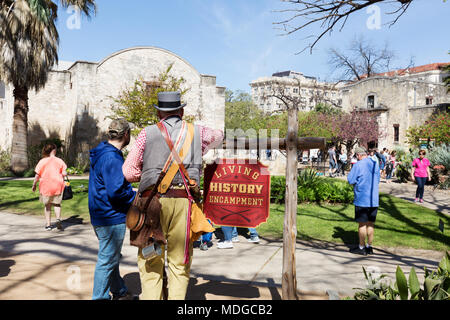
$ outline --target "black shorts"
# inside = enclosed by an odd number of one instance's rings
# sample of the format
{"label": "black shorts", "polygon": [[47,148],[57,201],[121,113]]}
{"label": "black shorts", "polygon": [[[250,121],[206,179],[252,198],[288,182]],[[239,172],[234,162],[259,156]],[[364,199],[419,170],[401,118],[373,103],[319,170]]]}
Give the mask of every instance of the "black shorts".
{"label": "black shorts", "polygon": [[377,214],[378,208],[379,207],[363,207],[355,206],[355,221],[360,223],[371,222],[375,222]]}

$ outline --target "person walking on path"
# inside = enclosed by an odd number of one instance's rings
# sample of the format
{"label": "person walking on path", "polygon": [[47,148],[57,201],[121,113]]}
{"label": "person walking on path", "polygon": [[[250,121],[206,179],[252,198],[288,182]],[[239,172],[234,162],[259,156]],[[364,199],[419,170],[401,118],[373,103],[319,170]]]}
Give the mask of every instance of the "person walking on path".
{"label": "person walking on path", "polygon": [[[260,239],[259,240],[259,236],[255,228],[248,228],[248,229],[250,236],[247,240],[248,242],[255,243],[259,243]],[[239,242],[237,227],[233,227],[232,232],[232,242]]]}
{"label": "person walking on path", "polygon": [[[229,249],[234,247],[233,243],[235,243],[239,242],[237,227],[226,226],[222,226],[221,228],[224,235],[224,241],[218,242],[217,247],[220,249]],[[248,242],[255,243],[259,243],[260,239],[258,234],[255,228],[248,228],[248,229],[250,233],[250,238],[248,238]]]}
{"label": "person walking on path", "polygon": [[427,180],[431,181],[430,162],[426,157],[425,159],[426,151],[421,149],[419,152],[419,157],[413,160],[412,167],[411,178],[416,181],[417,185],[416,195],[415,202],[423,203],[424,189]]}
{"label": "person walking on path", "polygon": [[337,165],[336,150],[335,152],[336,148],[333,144],[329,149],[328,151],[329,161],[329,173],[330,177],[334,177],[334,175],[337,169]]}
{"label": "person walking on path", "polygon": [[390,183],[391,179],[395,172],[397,163],[396,160],[396,152],[395,150],[391,152],[391,153],[387,160],[386,165],[386,183]]}
{"label": "person walking on path", "polygon": [[129,293],[124,281],[120,275],[119,266],[121,251],[126,230],[126,214],[136,195],[130,183],[126,181],[122,172],[123,159],[122,149],[130,143],[130,128],[128,122],[124,119],[112,120],[108,130],[108,141],[103,141],[95,148],[90,151],[90,168],[88,202],[91,222],[99,242],[98,258],[95,269],[92,300],[110,300],[110,291],[114,300],[129,300],[133,298]]}
{"label": "person walking on path", "polygon": [[385,176],[385,172],[386,160],[387,162],[386,156],[388,155],[387,152],[388,151],[387,148],[383,148],[381,152],[377,154],[380,161],[379,163],[380,167],[381,174],[384,178]]}
{"label": "person walking on path", "polygon": [[355,151],[358,161],[351,170],[347,178],[349,184],[354,185],[355,220],[359,225],[358,229],[359,241],[359,245],[349,251],[356,254],[366,255],[374,253],[372,247],[374,235],[374,226],[376,219],[379,203],[379,193],[380,171],[378,161],[368,157],[365,149],[357,147]]}
{"label": "person walking on path", "polygon": [[[189,238],[187,219],[189,212],[190,202],[184,184],[184,176],[178,171],[167,184],[161,181],[160,188],[165,187],[166,191],[160,194],[159,190],[161,207],[160,218],[160,226],[168,245],[161,245],[162,254],[149,260],[145,259],[140,248],[137,257],[142,289],[141,299],[159,300],[164,298],[163,289],[163,272],[165,268],[165,257],[167,248],[168,278],[167,276],[168,286],[167,299],[184,300],[185,298],[189,281],[190,267],[192,262],[193,243]],[[184,142],[188,137],[188,132],[193,127],[182,120],[185,104],[180,104],[181,92],[158,92],[158,105],[153,106],[158,110],[159,123],[145,128],[140,132],[123,166],[123,172],[128,182],[135,182],[140,181],[139,194],[152,190],[165,166],[171,152],[163,133],[172,141],[175,146],[174,151],[178,152],[177,145],[183,146]],[[182,162],[190,178],[199,184],[202,165],[202,155],[206,154],[210,149],[220,146],[223,140],[223,131],[195,125],[192,142]]]}
{"label": "person walking on path", "polygon": [[38,163],[35,169],[35,177],[33,182],[32,191],[35,192],[38,181],[39,183],[40,200],[44,205],[44,211],[46,222],[45,230],[50,231],[52,230],[51,219],[51,209],[53,205],[56,218],[56,226],[58,230],[63,230],[61,219],[61,208],[62,196],[64,189],[64,177],[68,175],[66,171],[67,166],[63,160],[57,157],[56,158],[57,146],[53,143],[48,143],[43,147],[42,154],[43,158]]}
{"label": "person walking on path", "polygon": [[347,164],[347,154],[341,149],[339,153],[339,173],[343,176],[345,176],[345,168]]}

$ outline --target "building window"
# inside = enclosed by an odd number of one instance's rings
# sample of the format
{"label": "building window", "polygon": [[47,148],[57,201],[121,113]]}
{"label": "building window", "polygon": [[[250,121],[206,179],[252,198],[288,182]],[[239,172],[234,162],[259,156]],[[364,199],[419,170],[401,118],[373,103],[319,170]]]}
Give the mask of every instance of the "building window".
{"label": "building window", "polygon": [[427,98],[426,96],[426,105],[432,105],[433,103],[433,98],[432,96],[428,96]]}
{"label": "building window", "polygon": [[394,124],[394,142],[397,143],[399,142],[399,124]]}
{"label": "building window", "polygon": [[298,88],[294,88],[293,91],[294,93],[298,93]]}
{"label": "building window", "polygon": [[367,98],[367,108],[369,109],[373,109],[375,106],[375,96],[373,95],[369,95]]}

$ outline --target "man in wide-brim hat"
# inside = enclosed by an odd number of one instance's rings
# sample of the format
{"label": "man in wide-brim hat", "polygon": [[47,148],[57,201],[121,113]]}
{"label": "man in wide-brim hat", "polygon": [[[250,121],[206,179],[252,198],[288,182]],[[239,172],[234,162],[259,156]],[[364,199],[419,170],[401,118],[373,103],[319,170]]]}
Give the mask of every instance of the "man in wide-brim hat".
{"label": "man in wide-brim hat", "polygon": [[[185,299],[189,278],[190,268],[192,261],[192,243],[189,239],[187,220],[189,201],[186,193],[182,193],[185,187],[182,177],[178,171],[168,186],[164,179],[160,184],[158,190],[162,192],[167,188],[160,198],[161,205],[160,224],[168,245],[162,247],[162,255],[146,260],[142,253],[142,248],[138,252],[138,265],[140,273],[142,292],[140,299],[163,299],[163,276],[165,256],[165,249],[167,249],[168,273],[168,299]],[[140,181],[139,193],[143,193],[153,188],[166,164],[170,154],[170,150],[162,132],[164,127],[178,153],[188,135],[188,124],[182,120],[185,104],[181,102],[181,92],[158,92],[158,105],[153,105],[157,109],[160,120],[159,128],[156,124],[145,127],[139,134],[123,166],[123,172],[126,179],[130,182]],[[195,125],[193,132],[192,142],[182,161],[190,178],[199,184],[202,165],[202,156],[210,149],[221,145],[223,138],[223,131]]]}

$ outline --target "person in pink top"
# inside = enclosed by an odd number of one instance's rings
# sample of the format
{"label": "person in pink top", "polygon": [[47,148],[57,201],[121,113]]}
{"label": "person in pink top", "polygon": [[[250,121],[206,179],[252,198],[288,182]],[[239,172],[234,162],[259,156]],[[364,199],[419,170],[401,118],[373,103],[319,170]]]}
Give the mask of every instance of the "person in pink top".
{"label": "person in pink top", "polygon": [[61,208],[62,196],[64,189],[64,176],[68,176],[66,171],[67,166],[62,159],[56,157],[57,146],[52,143],[47,143],[44,147],[42,151],[43,158],[38,163],[35,169],[36,174],[31,191],[35,192],[38,181],[39,185],[40,200],[45,206],[44,210],[46,221],[46,225],[45,229],[48,231],[52,231],[51,220],[51,208],[53,205],[57,221],[56,226],[59,230],[63,230],[61,219]]}
{"label": "person in pink top", "polygon": [[416,181],[418,186],[416,191],[416,195],[415,202],[423,203],[424,186],[427,180],[431,182],[430,164],[429,159],[425,158],[426,150],[419,150],[419,157],[413,160],[412,165],[412,170],[411,175],[412,179]]}

